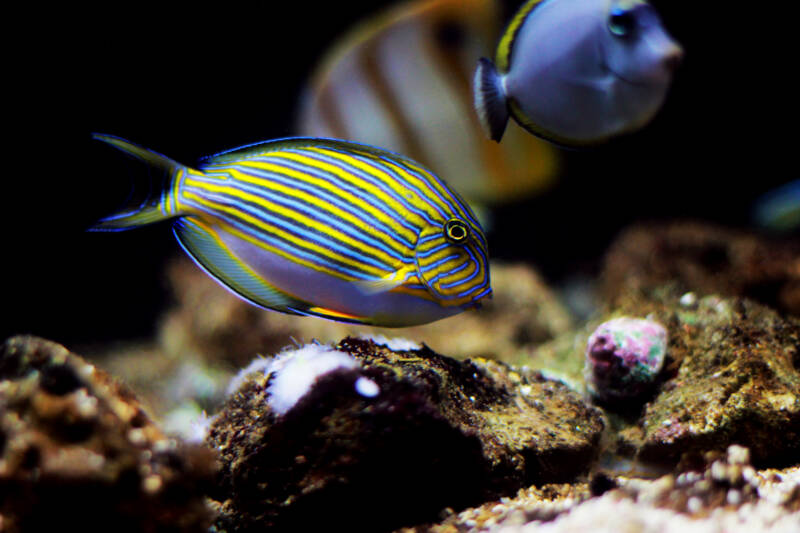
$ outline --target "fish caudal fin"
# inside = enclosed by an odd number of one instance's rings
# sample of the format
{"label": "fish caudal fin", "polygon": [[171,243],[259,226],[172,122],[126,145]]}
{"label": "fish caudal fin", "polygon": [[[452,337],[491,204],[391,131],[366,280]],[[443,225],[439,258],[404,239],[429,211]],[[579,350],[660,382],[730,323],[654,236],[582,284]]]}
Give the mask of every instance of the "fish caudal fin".
{"label": "fish caudal fin", "polygon": [[474,104],[481,124],[491,139],[499,142],[502,137],[509,118],[509,113],[504,89],[502,85],[502,80],[491,60],[484,57],[479,60],[474,79]]}
{"label": "fish caudal fin", "polygon": [[178,175],[185,167],[181,164],[162,155],[114,136],[94,133],[93,138],[111,145],[130,156],[143,162],[148,166],[149,173],[142,173],[145,177],[138,179],[147,183],[141,186],[137,182],[124,207],[116,213],[102,219],[92,226],[88,231],[121,231],[160,221],[179,215],[176,208],[173,187]]}

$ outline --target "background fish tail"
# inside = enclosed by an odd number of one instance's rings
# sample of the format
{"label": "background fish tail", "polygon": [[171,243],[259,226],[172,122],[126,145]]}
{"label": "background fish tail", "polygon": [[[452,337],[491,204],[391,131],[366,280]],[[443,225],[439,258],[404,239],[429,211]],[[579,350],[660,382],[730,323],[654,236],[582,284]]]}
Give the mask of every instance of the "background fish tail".
{"label": "background fish tail", "polygon": [[492,140],[499,142],[503,136],[509,116],[506,98],[501,79],[493,63],[488,58],[480,58],[474,79],[474,103],[481,125]]}
{"label": "background fish tail", "polygon": [[122,231],[174,217],[178,215],[173,189],[177,178],[185,170],[185,166],[162,155],[114,136],[94,133],[93,138],[111,145],[147,165],[147,172],[137,173],[133,189],[124,206],[115,213],[102,219],[89,229],[89,231]]}

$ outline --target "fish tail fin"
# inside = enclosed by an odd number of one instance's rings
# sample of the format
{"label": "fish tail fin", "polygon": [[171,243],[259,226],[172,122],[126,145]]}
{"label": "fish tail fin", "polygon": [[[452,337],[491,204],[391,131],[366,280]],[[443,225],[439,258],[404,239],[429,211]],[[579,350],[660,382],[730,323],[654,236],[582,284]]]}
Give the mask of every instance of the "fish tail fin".
{"label": "fish tail fin", "polygon": [[[186,167],[167,157],[114,136],[103,134],[93,134],[93,138],[111,145],[132,157],[146,163],[149,172],[142,178],[138,178],[124,206],[115,213],[102,219],[88,229],[91,231],[121,231],[179,216],[173,189],[177,179]],[[143,182],[140,187],[139,181]]]}
{"label": "fish tail fin", "polygon": [[505,92],[502,83],[502,79],[491,60],[483,57],[479,59],[474,79],[474,103],[481,125],[492,140],[499,142],[502,137],[509,118],[509,114]]}

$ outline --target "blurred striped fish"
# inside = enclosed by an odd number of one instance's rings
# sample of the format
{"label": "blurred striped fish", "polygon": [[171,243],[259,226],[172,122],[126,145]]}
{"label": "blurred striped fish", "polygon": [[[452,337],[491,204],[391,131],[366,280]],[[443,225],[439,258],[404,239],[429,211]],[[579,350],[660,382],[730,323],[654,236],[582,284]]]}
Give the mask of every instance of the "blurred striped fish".
{"label": "blurred striped fish", "polygon": [[487,204],[511,200],[542,190],[550,184],[558,171],[558,151],[545,142],[532,138],[516,125],[510,125],[501,146],[487,140],[473,108],[472,81],[474,67],[479,57],[490,53],[502,30],[503,22],[497,0],[420,0],[404,4],[362,24],[344,37],[317,70],[300,106],[296,130],[303,135],[343,138],[379,145],[407,155],[427,165],[448,180],[452,186],[472,202]]}
{"label": "blurred striped fish", "polygon": [[401,155],[365,145],[333,140],[306,138],[284,139],[250,145],[206,158],[196,170],[161,155],[110,135],[94,136],[162,171],[163,180],[143,202],[136,202],[89,229],[96,231],[117,231],[174,218],[174,232],[182,247],[205,271],[235,293],[257,305],[290,314],[311,315],[340,321],[388,326],[406,326],[430,322],[479,305],[479,301],[491,294],[486,239],[470,208],[433,173]]}

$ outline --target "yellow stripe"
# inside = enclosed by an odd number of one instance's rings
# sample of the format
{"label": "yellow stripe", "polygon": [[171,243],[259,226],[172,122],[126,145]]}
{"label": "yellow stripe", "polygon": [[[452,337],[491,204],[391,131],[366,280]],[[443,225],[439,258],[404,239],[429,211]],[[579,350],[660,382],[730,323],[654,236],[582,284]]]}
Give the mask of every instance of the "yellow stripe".
{"label": "yellow stripe", "polygon": [[[472,263],[464,260],[464,257],[457,257],[432,270],[427,270],[425,274],[431,280],[439,276],[441,277],[437,281],[438,284],[454,282],[460,278],[450,279],[453,276],[447,276],[447,273],[464,264],[465,262]],[[468,289],[468,287],[458,288],[458,293]]]}
{"label": "yellow stripe", "polygon": [[329,317],[340,318],[364,322],[370,318],[368,317],[363,317],[344,313],[325,308],[319,307],[311,307],[307,309],[309,312],[318,314],[323,315]]}
{"label": "yellow stripe", "polygon": [[[449,246],[431,255],[421,258],[420,263],[426,265],[431,264],[446,257],[456,251],[456,246]],[[467,255],[465,254],[458,254],[461,255]],[[424,263],[421,262],[424,261]]]}
{"label": "yellow stripe", "polygon": [[278,214],[296,221],[336,240],[346,244],[358,250],[368,250],[370,255],[398,269],[403,263],[377,248],[356,240],[345,234],[296,211],[287,208],[258,196],[240,190],[234,187],[216,185],[191,179],[186,179],[187,185],[195,187],[211,192],[223,193],[261,206],[268,212]]}
{"label": "yellow stripe", "polygon": [[[262,161],[242,161],[239,165],[243,167],[247,167],[274,172],[279,174],[297,179],[330,192],[352,204],[357,200],[323,178],[318,178],[302,172],[276,164]],[[371,215],[410,242],[416,242],[417,234],[399,224],[382,210],[362,201],[358,201],[357,206]],[[267,157],[279,157],[292,160],[318,168],[316,160],[294,154],[284,153],[270,153]],[[350,174],[330,165],[326,165],[332,167],[331,172],[351,183],[356,184],[360,187],[367,185],[360,181],[356,181]],[[246,181],[259,184],[264,183],[261,179],[249,176]],[[419,227],[422,222],[408,221]]]}
{"label": "yellow stripe", "polygon": [[[334,260],[380,278],[388,274],[389,270],[382,270],[376,267],[358,262],[331,251],[310,241],[301,240],[275,226],[268,224],[249,215],[234,207],[230,207],[210,201],[192,192],[185,192],[184,196],[217,212],[223,212],[293,244],[298,247],[313,251],[316,255]],[[315,264],[270,245],[259,239],[249,236],[246,240],[262,248],[272,252],[301,265],[347,280],[357,279],[339,271]],[[220,220],[220,224],[224,224],[232,234],[243,237],[245,234]]]}
{"label": "yellow stripe", "polygon": [[[415,176],[402,166],[394,163],[387,163],[391,166],[405,179],[416,184],[421,188],[429,187],[435,189],[439,192],[446,198],[450,199],[457,212],[462,218],[466,218],[464,211],[459,207],[458,202],[449,191],[440,186],[438,181],[425,169],[414,165],[408,161],[403,164],[412,170],[420,173],[428,179],[423,180]],[[452,213],[452,208],[435,194],[429,194],[425,196],[438,206],[446,213]]]}
{"label": "yellow stripe", "polygon": [[[407,159],[403,161],[402,166],[397,163],[386,161],[387,165],[391,166],[395,169],[407,180],[421,186],[428,185],[436,190],[445,198],[449,199],[451,203],[456,210],[458,215],[466,221],[469,221],[473,216],[468,214],[466,210],[466,202],[459,198],[455,192],[443,186],[441,182],[434,177],[427,169],[418,165],[414,162]],[[442,201],[438,196],[432,194],[426,196],[439,206],[447,213],[452,212],[450,206]],[[427,177],[427,181],[410,174],[403,166],[407,167],[413,171]],[[468,222],[471,227],[483,235],[479,228]]]}
{"label": "yellow stripe", "polygon": [[204,177],[203,173],[189,167],[182,167],[178,175],[173,183],[173,188],[171,192],[175,210],[176,213],[181,211],[182,207],[180,204],[180,192],[184,182],[185,182],[187,176],[191,176]]}
{"label": "yellow stripe", "polygon": [[508,71],[511,51],[517,33],[519,29],[532,9],[538,5],[543,0],[529,0],[526,4],[522,6],[512,20],[504,33],[498,46],[496,57],[496,64],[499,71],[504,73]]}
{"label": "yellow stripe", "polygon": [[[334,174],[350,183],[366,190],[378,199],[394,212],[406,214],[405,219],[419,228],[426,224],[420,216],[410,212],[402,205],[384,192],[380,188],[365,181],[335,165],[306,156],[289,153],[277,153],[272,155],[287,158]],[[400,195],[407,197],[412,191],[398,185],[398,181],[386,173],[350,155],[324,148],[310,146],[303,149],[310,152],[314,152],[343,162],[361,170],[385,184]],[[364,152],[364,156],[372,158],[371,154]],[[412,205],[419,207],[413,200]],[[355,150],[352,150],[357,153],[362,153]]]}
{"label": "yellow stripe", "polygon": [[[267,179],[258,178],[243,172],[237,168],[233,167],[225,171],[238,181],[256,185],[262,188],[275,191],[319,208],[358,227],[362,227],[365,221],[330,203],[316,196],[307,193],[301,190],[280,184]],[[405,257],[410,257],[413,251],[408,247],[393,239],[385,239],[383,232],[372,231],[372,227],[367,227],[368,233]]]}

